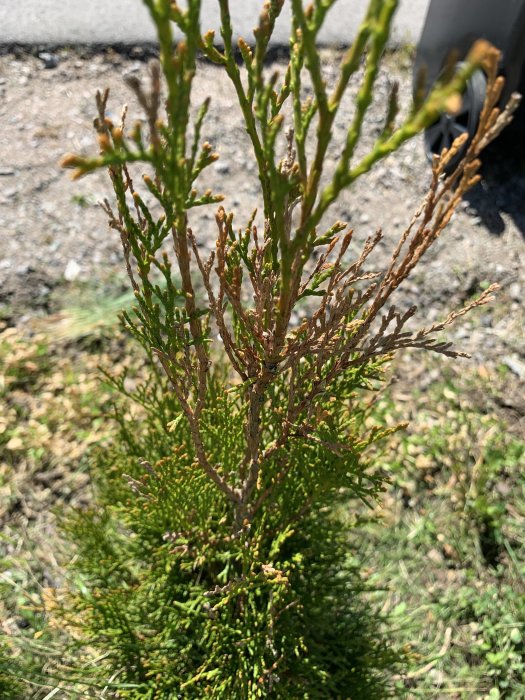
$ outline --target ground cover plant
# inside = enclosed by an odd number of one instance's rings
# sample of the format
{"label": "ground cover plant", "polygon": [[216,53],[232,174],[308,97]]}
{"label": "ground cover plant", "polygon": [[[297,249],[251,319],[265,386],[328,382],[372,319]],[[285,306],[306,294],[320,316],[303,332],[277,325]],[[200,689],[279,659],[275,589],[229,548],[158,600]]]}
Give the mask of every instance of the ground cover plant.
{"label": "ground cover plant", "polygon": [[[117,412],[120,434],[111,447],[102,449],[93,467],[100,505],[80,513],[67,526],[78,547],[75,565],[80,588],[65,599],[63,614],[83,661],[93,648],[101,652],[97,666],[80,667],[69,677],[124,697],[354,697],[386,697],[396,656],[355,601],[360,582],[346,556],[347,537],[335,507],[350,496],[371,502],[382,487],[382,476],[368,470],[363,451],[396,429],[376,425],[361,394],[381,380],[383,366],[399,348],[416,347],[455,357],[458,353],[436,336],[459,316],[489,300],[492,288],[441,322],[415,331],[407,329],[416,309],[399,313],[391,298],[449,220],[463,193],[478,180],[479,151],[507,123],[496,107],[501,84],[496,77],[497,53],[479,44],[459,74],[451,73],[430,97],[419,99],[398,127],[395,89],[387,106],[384,128],[370,154],[359,154],[358,142],[395,4],[372,2],[358,38],[345,56],[334,89],[325,84],[314,41],[332,2],[316,3],[309,10],[292,2],[294,27],[290,63],[282,79],[264,74],[264,59],[273,25],[284,3],[266,3],[252,49],[239,41],[242,72],[233,47],[228,2],[220,1],[224,47],[215,47],[212,34],[200,36],[200,2],[189,2],[187,10],[165,2],[147,3],[159,33],[161,65],[151,64],[149,90],[134,78],[129,81],[146,113],[146,136],[138,122],[129,136],[106,116],[107,93],[97,96],[100,157],[68,156],[64,162],[80,175],[108,166],[118,205],[105,204],[111,227],[119,233],[137,306],[123,321],[142,345],[149,362],[149,375],[137,383],[115,375],[112,385],[142,408],[138,416]],[[435,162],[430,194],[402,236],[387,270],[374,270],[370,261],[382,234],[370,238],[356,260],[347,256],[352,234],[342,222],[326,223],[330,207],[343,189],[432,121],[442,109],[456,109],[465,80],[482,65],[489,75],[489,95],[478,133],[452,174],[444,171],[465,140]],[[221,195],[197,189],[202,171],[217,159],[210,145],[199,141],[207,104],[198,113],[189,139],[191,83],[199,51],[225,69],[235,86],[257,162],[263,201],[262,224],[254,213],[238,232],[224,207],[217,210],[217,247],[204,259],[189,221],[193,207],[218,204]],[[364,58],[363,80],[346,144],[333,173],[322,172],[341,95]],[[173,52],[170,20],[174,20],[185,37]],[[139,189],[134,164],[140,161],[150,168]],[[165,79],[166,99],[161,94],[161,73]],[[284,132],[285,114],[294,126]],[[303,100],[309,85],[314,98]]]}
{"label": "ground cover plant", "polygon": [[[39,677],[43,665],[61,658],[64,653],[63,636],[49,621],[46,611],[48,594],[60,581],[61,544],[56,532],[53,507],[79,508],[89,503],[87,451],[111,430],[102,412],[110,410],[108,392],[101,390],[97,365],[108,363],[104,352],[90,353],[78,343],[56,347],[56,334],[43,329],[28,335],[13,327],[0,331],[0,529],[0,615],[3,623],[0,650],[0,698],[38,697]],[[111,354],[113,363],[118,350],[113,344]]]}
{"label": "ground cover plant", "polygon": [[[522,531],[525,446],[523,427],[515,417],[498,415],[498,386],[503,381],[496,370],[488,373],[485,367],[466,374],[452,367],[442,368],[439,377],[428,383],[426,389],[407,394],[406,386],[395,387],[378,402],[377,411],[389,423],[409,414],[410,431],[393,435],[388,444],[380,447],[374,461],[377,468],[386,469],[391,477],[387,492],[360,535],[361,553],[369,568],[369,579],[377,584],[390,583],[390,595],[386,605],[399,625],[400,641],[404,639],[418,656],[417,663],[404,677],[404,690],[410,697],[519,698],[524,694],[525,680],[523,648],[525,551]],[[431,375],[433,362],[428,362],[424,370]]]}

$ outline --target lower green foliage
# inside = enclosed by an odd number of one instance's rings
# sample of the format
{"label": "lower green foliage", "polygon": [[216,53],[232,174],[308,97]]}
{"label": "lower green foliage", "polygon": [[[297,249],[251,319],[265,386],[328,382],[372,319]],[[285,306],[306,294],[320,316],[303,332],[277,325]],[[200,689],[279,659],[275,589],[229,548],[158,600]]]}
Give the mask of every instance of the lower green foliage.
{"label": "lower green foliage", "polygon": [[[309,448],[291,443],[286,449],[287,468],[295,471],[295,478],[274,492],[274,502],[232,531],[230,505],[195,462],[185,419],[172,419],[175,411],[173,395],[156,381],[139,386],[134,393],[143,409],[132,418],[128,406],[116,413],[121,430],[109,447],[99,450],[92,474],[98,490],[97,505],[68,519],[65,527],[77,548],[70,576],[76,587],[62,603],[61,616],[74,639],[80,639],[76,655],[81,664],[68,670],[71,680],[114,688],[117,698],[214,698],[221,699],[284,698],[386,698],[393,692],[391,678],[401,659],[381,633],[381,619],[362,603],[363,582],[348,553],[348,531],[334,514],[334,501],[343,500],[349,490],[373,497],[380,484],[365,480],[358,453],[338,457],[318,443]],[[208,407],[205,418],[210,438],[207,448],[225,468],[236,460],[242,433],[235,418],[236,400],[217,391],[215,405]],[[102,661],[89,669],[93,677],[85,677],[89,653],[101,654]],[[334,478],[341,484],[343,475],[348,486],[337,495],[333,489]],[[274,474],[262,478],[276,479],[282,466],[282,453]],[[354,410],[356,428],[364,429]]]}
{"label": "lower green foliage", "polygon": [[[69,572],[68,597],[64,600],[61,571],[52,567],[63,545],[42,526],[43,514],[38,512],[21,548],[18,521],[2,525],[2,626],[9,634],[0,650],[0,698],[41,700],[60,686],[56,699],[174,697],[235,697],[236,688],[273,697],[387,698],[394,682],[401,698],[520,699],[525,695],[525,542],[522,523],[525,517],[524,444],[517,424],[496,415],[497,381],[472,380],[473,372],[434,382],[422,392],[393,391],[391,397],[375,404],[374,421],[391,426],[409,413],[409,429],[397,433],[373,455],[377,477],[350,458],[346,490],[327,507],[327,496],[320,496],[319,515],[299,523],[292,516],[298,503],[289,489],[270,510],[266,524],[256,518],[251,533],[260,544],[247,554],[221,521],[227,506],[209,490],[187,451],[187,424],[174,418],[172,393],[140,383],[142,361],[135,357],[122,388],[135,387],[134,394],[145,406],[125,400],[117,412],[118,436],[111,421],[104,421],[103,431],[91,417],[95,401],[110,400],[92,378],[96,358],[81,350],[74,366],[68,364],[69,347],[55,346],[48,364],[34,371],[35,342],[11,338],[12,351],[5,353],[8,382],[17,383],[17,405],[26,406],[25,413],[12,412],[11,397],[4,393],[2,460],[10,467],[4,482],[13,490],[31,494],[30,473],[19,487],[13,479],[37,467],[6,446],[16,427],[27,449],[43,443],[41,431],[33,435],[29,427],[36,418],[50,427],[45,452],[59,451],[58,440],[83,449],[113,435],[89,460],[97,498],[86,498],[66,526],[77,549]],[[234,459],[237,436],[231,394],[221,399],[207,420],[213,435],[226,434],[228,448],[215,454],[225,464]],[[324,474],[315,469],[321,454],[311,451],[307,461],[293,463],[320,495],[339,466],[332,460]],[[56,415],[69,403],[78,416],[86,405],[85,439],[72,422],[65,434]],[[346,498],[358,488],[370,503],[385,477],[391,479],[378,513]],[[282,505],[288,521],[282,539],[271,528]],[[234,601],[243,598],[258,605],[238,614]],[[355,419],[355,430],[372,420],[363,410]],[[191,480],[186,491],[173,488],[185,474]],[[57,504],[49,493],[45,512]],[[138,462],[147,453],[152,469]],[[405,647],[407,654],[401,660],[394,650]],[[46,548],[36,533],[46,530]],[[427,359],[426,374],[432,375],[433,365]],[[372,613],[381,607],[387,619]],[[32,382],[23,375],[32,370]]]}

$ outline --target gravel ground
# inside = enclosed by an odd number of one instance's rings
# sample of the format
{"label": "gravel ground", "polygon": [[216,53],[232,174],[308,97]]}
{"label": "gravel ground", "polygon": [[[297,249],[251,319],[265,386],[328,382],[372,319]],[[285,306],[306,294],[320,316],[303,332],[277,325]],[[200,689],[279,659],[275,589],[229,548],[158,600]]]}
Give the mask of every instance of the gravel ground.
{"label": "gravel ground", "polygon": [[[0,315],[13,326],[30,317],[58,310],[63,299],[89,288],[110,287],[123,276],[118,238],[109,231],[97,202],[110,193],[106,176],[101,172],[74,183],[57,165],[64,152],[95,153],[92,123],[96,88],[111,87],[110,108],[117,119],[122,104],[128,102],[131,121],[140,115],[134,99],[120,78],[124,72],[144,73],[145,68],[140,49],[125,55],[110,51],[91,55],[65,50],[37,55],[19,52],[0,55],[0,120],[3,128],[0,143]],[[497,302],[475,313],[471,319],[451,332],[476,363],[505,364],[517,381],[525,379],[524,307],[525,275],[525,155],[499,145],[486,160],[483,183],[463,203],[447,230],[405,288],[401,304],[418,303],[423,323],[441,316],[446,309],[464,302],[489,282],[499,282],[502,288]],[[429,170],[420,139],[415,139],[365,177],[334,206],[333,217],[346,219],[356,229],[356,245],[379,226],[385,230],[385,240],[375,256],[379,266],[424,196],[429,179]],[[213,104],[203,136],[218,147],[222,159],[208,172],[208,185],[226,194],[226,206],[240,212],[236,220],[242,225],[260,201],[254,166],[231,87],[223,72],[207,64],[200,72],[195,87],[196,105],[210,93]],[[384,119],[385,97],[392,80],[399,80],[401,103],[409,103],[411,86],[410,59],[404,52],[388,55],[379,78],[376,99],[368,115],[363,147],[371,143]],[[352,114],[352,97],[358,85],[354,82],[342,109],[333,150],[326,161],[328,171],[333,165]],[[201,212],[192,226],[205,247],[216,238],[212,210]],[[338,53],[323,50],[328,80],[335,75]]]}

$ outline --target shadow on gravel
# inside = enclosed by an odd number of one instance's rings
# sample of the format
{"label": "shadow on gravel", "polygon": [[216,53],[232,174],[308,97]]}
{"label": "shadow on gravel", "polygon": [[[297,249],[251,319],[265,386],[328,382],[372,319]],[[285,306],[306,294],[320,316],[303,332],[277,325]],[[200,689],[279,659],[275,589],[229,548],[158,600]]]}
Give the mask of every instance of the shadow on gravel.
{"label": "shadow on gravel", "polygon": [[481,219],[481,223],[494,235],[502,235],[505,229],[505,222],[501,214],[507,213],[510,217],[525,239],[525,126],[518,132],[512,129],[508,134],[504,133],[497,141],[489,146],[483,155],[482,182],[465,195],[469,205]]}

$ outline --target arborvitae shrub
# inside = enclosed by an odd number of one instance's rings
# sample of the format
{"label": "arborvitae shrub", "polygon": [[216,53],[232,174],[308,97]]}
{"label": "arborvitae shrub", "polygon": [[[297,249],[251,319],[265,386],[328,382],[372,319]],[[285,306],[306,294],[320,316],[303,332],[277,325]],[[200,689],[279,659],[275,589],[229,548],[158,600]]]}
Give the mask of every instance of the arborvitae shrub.
{"label": "arborvitae shrub", "polygon": [[[459,316],[488,300],[493,288],[445,320],[414,332],[406,328],[416,309],[400,313],[390,299],[446,225],[465,191],[478,180],[479,152],[510,119],[498,111],[497,51],[478,43],[461,69],[446,76],[429,96],[417,95],[410,112],[400,120],[395,89],[386,107],[384,128],[367,156],[355,156],[396,2],[373,0],[356,39],[344,56],[333,89],[324,80],[315,40],[333,0],[318,0],[304,10],[301,0],[292,0],[290,60],[281,77],[263,70],[269,41],[284,0],[265,2],[251,49],[242,38],[234,48],[228,0],[220,0],[222,45],[200,30],[200,0],[188,0],[185,9],[167,0],[145,0],[159,34],[160,63],[151,63],[149,88],[135,77],[127,79],[144,110],[146,127],[115,124],[106,116],[107,92],[97,94],[98,157],[67,156],[63,163],[79,176],[107,166],[115,192],[116,205],[104,204],[111,228],[120,236],[136,306],[122,321],[146,352],[146,379],[130,393],[122,375],[112,382],[141,408],[133,419],[123,407],[116,412],[121,429],[111,445],[100,449],[92,471],[97,495],[92,509],[72,516],[67,527],[75,546],[71,586],[62,613],[77,647],[78,667],[72,678],[120,698],[383,698],[391,694],[396,657],[381,634],[378,621],[360,602],[361,581],[346,548],[347,527],[336,515],[347,498],[375,499],[382,481],[368,473],[365,448],[388,433],[374,426],[365,392],[374,392],[381,383],[383,367],[398,349],[413,346],[457,357],[450,344],[435,337]],[[351,232],[343,222],[329,220],[330,208],[340,194],[375,164],[432,122],[443,109],[456,109],[466,80],[483,66],[490,84],[477,135],[467,147],[463,136],[434,162],[430,191],[398,243],[386,269],[374,269],[371,261],[382,232],[368,239],[357,258],[350,255]],[[223,68],[233,82],[250,140],[261,188],[264,225],[259,231],[249,214],[239,229],[226,209],[218,208],[216,249],[204,260],[196,241],[211,234],[189,229],[188,212],[194,207],[216,205],[223,197],[199,188],[199,174],[219,157],[200,135],[209,100],[195,113],[191,108],[192,77],[200,68],[199,53]],[[365,67],[345,145],[333,173],[323,170],[342,95],[361,64]],[[184,36],[174,48],[171,21]],[[137,162],[149,170],[138,186]],[[450,165],[462,148],[464,159],[450,172]],[[292,103],[288,125],[283,115],[286,103]],[[293,323],[296,308],[304,309],[299,323]]]}
{"label": "arborvitae shrub", "polygon": [[[158,415],[171,416],[175,406],[168,390],[151,390],[159,400],[134,419],[119,412],[120,431],[110,447],[100,451],[93,467],[98,490],[97,506],[70,519],[67,529],[77,546],[74,568],[86,583],[65,614],[68,626],[82,632],[82,639],[109,654],[98,670],[101,681],[119,667],[136,687],[119,691],[118,697],[256,697],[336,697],[345,692],[356,698],[383,698],[388,693],[382,671],[394,668],[398,660],[380,631],[379,621],[358,598],[363,585],[349,557],[345,530],[333,514],[333,506],[344,497],[332,491],[330,473],[339,474],[338,485],[355,482],[361,472],[357,459],[346,461],[347,476],[343,480],[341,460],[316,449],[291,455],[296,469],[305,473],[296,493],[286,489],[267,512],[240,530],[233,530],[227,502],[217,496],[215,484],[194,467],[189,432],[183,420],[173,429]],[[229,402],[221,402],[217,392],[217,404],[210,404],[210,435],[235,422],[236,410]],[[304,488],[316,493],[316,505],[298,519],[297,514],[305,502]],[[234,456],[243,436],[233,430],[226,443]],[[209,454],[224,458],[224,446],[218,438],[209,444]],[[373,497],[375,484],[365,485],[362,491]],[[145,450],[155,468],[140,462]]]}

